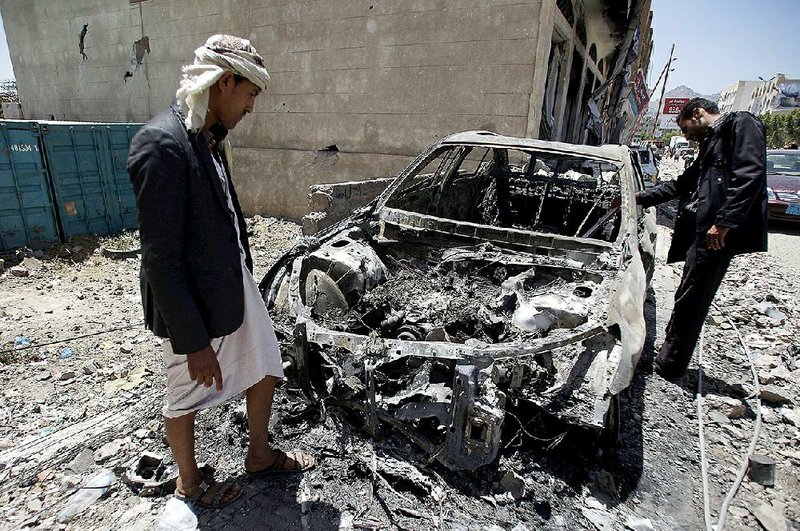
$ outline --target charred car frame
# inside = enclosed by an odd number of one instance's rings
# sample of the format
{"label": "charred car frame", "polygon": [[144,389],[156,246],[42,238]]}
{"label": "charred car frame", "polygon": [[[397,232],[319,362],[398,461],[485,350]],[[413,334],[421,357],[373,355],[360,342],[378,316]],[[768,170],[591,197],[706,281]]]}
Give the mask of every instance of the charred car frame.
{"label": "charred car frame", "polygon": [[640,167],[626,146],[591,147],[502,136],[485,131],[457,133],[436,143],[409,165],[376,200],[341,222],[301,242],[279,260],[262,280],[261,290],[283,344],[287,376],[311,398],[356,410],[373,435],[385,423],[399,430],[435,458],[452,469],[472,470],[496,460],[507,413],[517,419],[522,411],[544,411],[561,421],[600,432],[613,419],[615,398],[630,383],[645,340],[644,299],[654,259],[655,213],[635,205],[635,193],[645,186]]}

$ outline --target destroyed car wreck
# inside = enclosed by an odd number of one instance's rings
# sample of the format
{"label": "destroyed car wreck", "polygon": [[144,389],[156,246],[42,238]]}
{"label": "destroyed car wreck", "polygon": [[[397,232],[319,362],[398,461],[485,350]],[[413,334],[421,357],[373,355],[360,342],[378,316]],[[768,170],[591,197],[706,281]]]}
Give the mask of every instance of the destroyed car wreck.
{"label": "destroyed car wreck", "polygon": [[399,175],[378,198],[343,221],[300,243],[275,264],[261,282],[261,291],[283,344],[287,377],[311,399],[355,410],[373,436],[384,425],[398,430],[444,465],[457,470],[473,470],[497,459],[508,415],[521,430],[532,412],[544,412],[562,422],[600,432],[615,421],[615,397],[629,385],[645,341],[644,299],[654,260],[655,214],[635,205],[635,193],[644,187],[642,172],[626,146],[591,147],[501,136],[487,132],[463,132],[443,139],[424,152]]}

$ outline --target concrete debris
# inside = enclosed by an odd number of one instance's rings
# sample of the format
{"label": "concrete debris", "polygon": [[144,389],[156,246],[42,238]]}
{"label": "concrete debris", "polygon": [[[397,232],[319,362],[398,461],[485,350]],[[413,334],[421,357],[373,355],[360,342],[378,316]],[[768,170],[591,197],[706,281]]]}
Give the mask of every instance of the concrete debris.
{"label": "concrete debris", "polygon": [[124,457],[123,453],[128,449],[129,445],[125,439],[117,439],[107,443],[94,452],[93,457],[94,461],[99,464],[103,464],[110,460],[119,461]]}
{"label": "concrete debris", "polygon": [[[0,280],[0,340],[11,350],[16,337],[27,338],[28,348],[14,352],[0,367],[3,390],[0,406],[0,502],[5,528],[57,528],[56,516],[72,493],[98,470],[93,451],[105,449],[104,464],[129,481],[138,475],[136,486],[120,485],[80,514],[73,527],[139,529],[169,528],[167,516],[187,516],[187,528],[251,528],[261,526],[266,512],[276,528],[324,529],[341,522],[342,528],[469,529],[651,529],[630,515],[645,516],[662,529],[701,529],[703,512],[699,499],[680,495],[694,490],[699,469],[691,389],[668,384],[639,369],[622,402],[623,439],[614,452],[598,451],[579,428],[572,428],[554,453],[546,450],[565,422],[542,414],[544,407],[567,420],[593,418],[593,411],[571,409],[575,403],[590,404],[596,395],[582,385],[609,366],[605,360],[621,357],[604,334],[553,348],[573,331],[554,325],[539,337],[527,336],[510,322],[521,301],[516,296],[499,298],[502,282],[533,269],[520,288],[525,301],[553,293],[566,307],[584,303],[591,323],[615,256],[599,259],[596,271],[580,250],[551,248],[540,255],[467,241],[432,254],[397,246],[397,225],[386,221],[381,236],[369,243],[389,273],[374,295],[360,295],[358,284],[369,280],[367,253],[350,262],[363,276],[337,277],[338,271],[321,266],[345,299],[348,311],[338,316],[307,315],[307,337],[331,341],[323,349],[309,348],[309,366],[287,365],[286,373],[307,371],[310,391],[319,393],[309,406],[300,402],[298,390],[285,382],[277,391],[270,436],[277,448],[310,448],[320,463],[301,480],[243,481],[243,499],[221,510],[193,512],[171,496],[140,497],[152,467],[139,461],[147,452],[158,455],[164,468],[172,465],[163,435],[160,343],[140,327],[49,346],[42,344],[141,321],[138,286],[139,257],[115,261],[93,252],[107,246],[91,240],[70,243],[70,260],[57,259],[47,250],[37,275],[19,280],[6,273]],[[798,393],[800,313],[792,296],[773,301],[767,292],[791,294],[800,280],[764,253],[731,263],[735,284],[725,281],[719,293],[719,322],[707,324],[704,391],[715,396],[741,396],[741,403],[707,407],[711,492],[724,493],[753,427],[750,373],[735,334],[720,329],[730,316],[745,336],[766,342],[759,371],[794,400]],[[765,488],[746,480],[735,499],[740,508],[785,501],[785,523],[798,520],[800,493],[791,475],[800,464],[797,409],[789,403],[763,409],[764,421],[758,452],[776,459],[776,486]],[[247,421],[243,401],[235,401],[197,416],[198,456],[215,459],[218,479],[241,476]],[[452,416],[448,408],[461,403],[472,389],[487,400],[458,411],[471,421],[453,426],[477,456],[498,423],[502,434],[494,460],[471,471],[455,471],[432,458],[439,452],[461,455],[443,444]],[[247,218],[258,279],[298,239],[299,226],[269,218]],[[660,289],[669,279],[676,284],[681,272],[658,263],[646,309],[657,322],[648,324],[648,341],[659,346],[673,293]],[[366,397],[370,381],[375,385],[376,440],[357,428],[372,408]],[[484,358],[483,354],[511,346],[516,341],[529,341],[541,351]],[[272,309],[275,319],[283,350],[295,348],[294,321],[282,322]],[[753,515],[740,509],[731,509],[731,529],[759,527]],[[764,299],[787,316],[780,326],[754,309]],[[377,335],[351,350],[344,345],[370,329]],[[375,354],[397,345],[404,352],[388,361]],[[425,348],[445,343],[453,348],[425,357]],[[348,400],[362,399],[362,410],[338,405]],[[57,359],[65,344],[75,351],[72,357]],[[453,360],[457,349],[481,355]],[[319,327],[339,324],[327,340]],[[609,488],[599,488],[602,477],[614,478]],[[276,291],[292,292],[296,286],[277,286]],[[121,474],[142,463],[140,473]],[[103,394],[106,383],[114,383],[116,390]],[[468,372],[458,372],[458,365],[472,365]],[[420,445],[407,442],[421,433]],[[465,385],[453,387],[456,375]]]}
{"label": "concrete debris", "polygon": [[[169,466],[164,463],[164,459],[161,455],[150,452],[143,452],[127,469],[122,477],[122,482],[127,485],[138,494],[143,497],[158,496],[174,492],[176,487],[177,467],[173,465]],[[207,471],[213,472],[208,468]]]}
{"label": "concrete debris", "polygon": [[26,277],[30,276],[30,271],[23,266],[19,265],[10,267],[9,272],[12,276],[19,277]]}
{"label": "concrete debris", "polygon": [[617,531],[617,524],[616,520],[609,512],[602,510],[590,508],[584,508],[580,511],[586,519],[592,524],[597,531]]}
{"label": "concrete debris", "polygon": [[749,508],[750,511],[766,531],[788,531],[788,526],[784,516],[785,508],[782,503],[776,502],[770,503],[762,503],[754,507]]}
{"label": "concrete debris", "polygon": [[507,471],[499,482],[499,487],[505,492],[510,494],[516,500],[520,500],[525,497],[526,491],[524,479],[512,471]]}
{"label": "concrete debris", "polygon": [[626,528],[632,531],[655,531],[652,522],[647,518],[640,518],[631,516],[627,519],[625,524]]}
{"label": "concrete debris", "polygon": [[792,402],[791,397],[792,393],[785,389],[774,385],[768,385],[761,387],[760,396],[762,401],[771,405],[778,405]]}
{"label": "concrete debris", "polygon": [[757,310],[760,314],[764,315],[770,318],[774,323],[781,324],[786,321],[786,315],[775,307],[776,306],[766,301],[758,304]]}
{"label": "concrete debris", "polygon": [[710,411],[718,411],[730,419],[743,418],[748,412],[748,406],[740,400],[725,396],[709,394],[704,398],[704,403]]}

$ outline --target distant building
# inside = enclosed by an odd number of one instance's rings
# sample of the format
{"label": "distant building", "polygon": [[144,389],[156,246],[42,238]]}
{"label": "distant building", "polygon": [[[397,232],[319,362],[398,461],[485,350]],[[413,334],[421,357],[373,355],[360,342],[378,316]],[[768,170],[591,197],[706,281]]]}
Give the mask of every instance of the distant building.
{"label": "distant building", "polygon": [[745,111],[750,109],[751,97],[753,90],[757,88],[761,83],[760,81],[744,81],[740,80],[726,87],[720,92],[720,96],[717,102],[721,112]]}
{"label": "distant building", "polygon": [[800,108],[800,79],[788,79],[783,73],[778,73],[769,80],[761,82],[752,90],[748,110],[754,114],[786,114],[790,113],[796,109]]}

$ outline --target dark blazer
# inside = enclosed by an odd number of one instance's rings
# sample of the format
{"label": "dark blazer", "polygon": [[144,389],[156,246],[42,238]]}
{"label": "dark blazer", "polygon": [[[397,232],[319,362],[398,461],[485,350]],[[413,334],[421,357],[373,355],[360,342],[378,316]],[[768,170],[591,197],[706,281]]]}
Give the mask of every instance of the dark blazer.
{"label": "dark blazer", "polygon": [[237,240],[230,210],[203,133],[188,133],[176,102],[170,107],[143,126],[132,139],[127,166],[136,193],[142,254],[140,281],[146,326],[158,336],[171,338],[174,353],[186,354],[203,349],[210,344],[210,338],[231,334],[243,323],[244,303],[242,270],[238,245],[240,241],[246,253],[246,265],[252,272],[252,262],[244,220],[232,182],[228,179],[233,204],[239,223],[240,240]]}
{"label": "dark blazer", "polygon": [[[684,260],[689,247],[696,242],[705,242],[706,235],[712,224],[731,228],[725,239],[727,248],[734,254],[767,251],[766,141],[764,128],[761,122],[749,112],[734,112],[724,117],[719,127],[711,130],[701,144],[699,156],[676,180],[668,181],[639,193],[639,204],[646,208],[678,197],[679,202],[673,237],[667,260],[671,262]],[[696,214],[687,208],[696,189],[697,193]]]}

